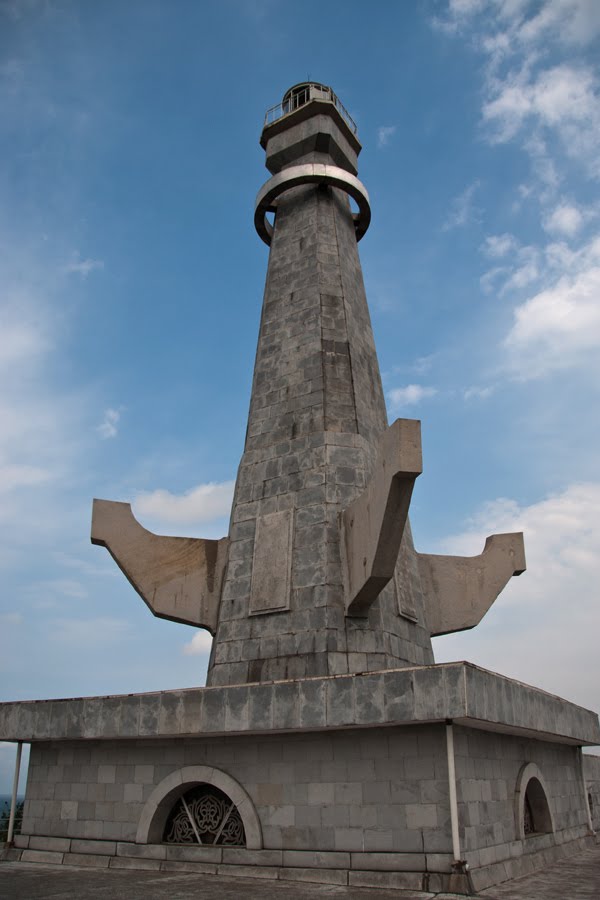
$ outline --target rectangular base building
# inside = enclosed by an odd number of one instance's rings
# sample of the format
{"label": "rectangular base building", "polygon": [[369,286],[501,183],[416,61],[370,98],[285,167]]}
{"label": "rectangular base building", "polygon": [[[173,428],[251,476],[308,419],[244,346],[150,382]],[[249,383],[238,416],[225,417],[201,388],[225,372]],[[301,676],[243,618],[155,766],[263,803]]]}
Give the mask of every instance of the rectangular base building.
{"label": "rectangular base building", "polygon": [[[587,795],[598,783],[584,777],[580,745],[600,742],[596,714],[542,692],[463,662],[347,676],[101,698],[14,703],[0,706],[0,733],[32,744],[23,827],[9,858],[78,865],[184,870],[364,886],[467,893],[528,872],[594,843]],[[454,805],[462,865],[456,865],[451,828]],[[198,833],[189,825],[191,808]]]}

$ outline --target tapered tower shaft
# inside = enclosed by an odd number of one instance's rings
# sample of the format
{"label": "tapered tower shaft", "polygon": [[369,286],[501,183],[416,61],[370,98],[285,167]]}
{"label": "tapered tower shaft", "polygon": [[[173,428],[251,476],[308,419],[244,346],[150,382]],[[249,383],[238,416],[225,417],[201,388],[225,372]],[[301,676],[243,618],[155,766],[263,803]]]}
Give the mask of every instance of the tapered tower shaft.
{"label": "tapered tower shaft", "polygon": [[360,144],[333,91],[320,85],[301,85],[286,94],[279,119],[264,128],[262,139],[277,196],[244,453],[239,468],[231,519],[229,555],[207,683],[219,684],[349,672],[432,662],[430,635],[424,628],[419,575],[409,530],[405,531],[395,575],[363,619],[345,615],[340,528],[340,512],[363,491],[373,470],[379,438],[388,424],[357,246],[357,224],[351,210],[344,178],[353,184]]}

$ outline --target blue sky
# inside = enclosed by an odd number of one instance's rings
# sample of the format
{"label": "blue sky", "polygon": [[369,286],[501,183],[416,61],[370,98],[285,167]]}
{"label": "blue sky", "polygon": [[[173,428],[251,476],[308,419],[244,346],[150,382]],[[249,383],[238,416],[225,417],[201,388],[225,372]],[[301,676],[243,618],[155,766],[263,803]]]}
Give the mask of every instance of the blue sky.
{"label": "blue sky", "polygon": [[[292,84],[310,77],[332,85],[354,118],[364,147],[358,173],[370,193],[374,221],[360,248],[390,416],[422,418],[425,469],[414,492],[411,516],[418,550],[477,554],[490,533],[524,529],[529,571],[511,583],[477,630],[434,641],[437,661],[465,658],[593,708],[600,708],[599,602],[600,564],[599,364],[600,338],[600,5],[594,0],[454,0],[450,2],[311,2],[299,6],[282,0],[140,0],[79,3],[62,0],[0,0],[0,312],[3,340],[0,350],[0,699],[70,696],[163,689],[202,684],[209,646],[202,632],[153,618],[103,549],[89,544],[91,497],[130,501],[143,525],[162,533],[216,537],[225,535],[233,482],[241,455],[267,256],[252,226],[253,197],[268,176],[258,141],[265,110]],[[8,783],[14,749],[0,744],[0,793]]]}

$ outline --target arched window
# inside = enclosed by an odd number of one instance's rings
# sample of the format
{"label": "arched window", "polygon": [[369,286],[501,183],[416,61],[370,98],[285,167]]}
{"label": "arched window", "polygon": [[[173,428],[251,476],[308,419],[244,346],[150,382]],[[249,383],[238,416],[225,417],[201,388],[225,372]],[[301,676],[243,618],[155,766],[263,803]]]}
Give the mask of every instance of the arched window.
{"label": "arched window", "polygon": [[163,834],[163,841],[169,843],[211,845],[222,845],[246,847],[246,840],[244,826],[238,809],[225,793],[212,785],[200,784],[179,797],[175,803],[168,817]]}
{"label": "arched window", "polygon": [[550,833],[554,831],[554,823],[542,775],[536,764],[530,763],[522,767],[518,778],[515,799],[515,813],[518,835],[521,839],[539,834]]}
{"label": "arched window", "polygon": [[523,822],[525,836],[533,834],[547,833],[553,830],[550,812],[545,792],[538,778],[532,776],[527,785],[525,795]]}
{"label": "arched window", "polygon": [[163,779],[153,790],[142,809],[136,835],[136,844],[155,843],[240,846],[253,850],[263,849],[261,824],[251,798],[242,785],[226,773],[214,767],[199,765],[184,767],[174,771]]}

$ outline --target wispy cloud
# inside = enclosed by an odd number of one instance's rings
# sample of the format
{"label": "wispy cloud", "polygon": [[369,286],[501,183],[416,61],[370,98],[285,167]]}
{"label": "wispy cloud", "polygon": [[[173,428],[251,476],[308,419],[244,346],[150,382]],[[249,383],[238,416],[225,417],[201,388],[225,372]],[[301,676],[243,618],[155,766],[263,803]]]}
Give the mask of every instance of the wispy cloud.
{"label": "wispy cloud", "polygon": [[496,259],[504,257],[509,253],[518,247],[518,242],[514,235],[508,233],[504,233],[499,235],[493,235],[487,236],[481,249],[484,254],[492,259]]}
{"label": "wispy cloud", "polygon": [[405,386],[392,389],[387,394],[392,411],[396,411],[404,407],[417,405],[423,400],[434,396],[439,392],[434,387],[417,384],[410,384]]}
{"label": "wispy cloud", "polygon": [[233,497],[234,481],[227,481],[220,483],[211,483],[198,485],[182,494],[175,494],[163,489],[138,494],[134,502],[135,511],[141,514],[173,524],[205,523],[229,515]]}
{"label": "wispy cloud", "polygon": [[83,279],[87,278],[90,272],[104,268],[104,261],[88,258],[87,258],[82,260],[76,260],[69,263],[64,266],[64,271],[68,274],[79,274]]}
{"label": "wispy cloud", "polygon": [[397,130],[396,126],[380,126],[377,130],[377,144],[378,148],[383,148],[389,144],[390,140]]}
{"label": "wispy cloud", "polygon": [[48,623],[48,639],[55,643],[70,645],[81,649],[89,646],[108,645],[125,640],[128,633],[131,629],[131,625],[127,620],[110,617],[75,618],[66,617],[52,620]]}
{"label": "wispy cloud", "polygon": [[96,430],[102,439],[111,439],[116,437],[118,433],[118,427],[121,417],[121,410],[119,409],[109,408],[105,410],[103,420],[100,425],[97,426]]}
{"label": "wispy cloud", "polygon": [[451,210],[442,226],[443,231],[448,231],[459,227],[463,227],[478,219],[482,211],[474,205],[474,196],[480,185],[480,180],[475,180],[459,195],[452,201]]}
{"label": "wispy cloud", "polygon": [[596,366],[600,342],[600,236],[571,257],[570,263],[550,286],[531,296],[515,307],[513,324],[504,341],[510,370],[520,378],[538,377],[555,370],[590,364]]}
{"label": "wispy cloud", "polygon": [[600,163],[598,159],[597,148],[600,135],[600,99],[597,94],[598,84],[594,73],[589,67],[569,65],[565,63],[532,75],[523,76],[520,72],[511,74],[491,89],[492,95],[483,108],[483,120],[493,127],[489,137],[492,142],[506,142],[515,137],[525,125],[554,133],[560,139],[567,154],[580,162],[596,177],[600,176]]}
{"label": "wispy cloud", "polygon": [[[484,537],[489,534],[516,531],[524,531],[527,570],[519,579],[512,579],[472,638],[465,634],[436,639],[436,659],[466,658],[513,677],[532,683],[593,708],[597,702],[597,686],[600,679],[600,657],[596,651],[595,641],[600,628],[600,609],[596,601],[600,572],[600,533],[597,527],[597,511],[600,504],[600,483],[571,484],[563,490],[529,505],[521,505],[512,499],[499,499],[487,504],[477,512],[464,531],[444,540],[439,548],[441,552],[472,556],[481,552]],[[564,640],[566,621],[578,640]]]}
{"label": "wispy cloud", "polygon": [[572,237],[578,233],[584,224],[585,218],[583,213],[575,204],[566,202],[561,202],[544,218],[543,225],[544,229],[550,233]]}
{"label": "wispy cloud", "polygon": [[480,386],[474,385],[463,390],[463,395],[466,402],[474,399],[483,400],[488,399],[494,392],[494,386]]}

